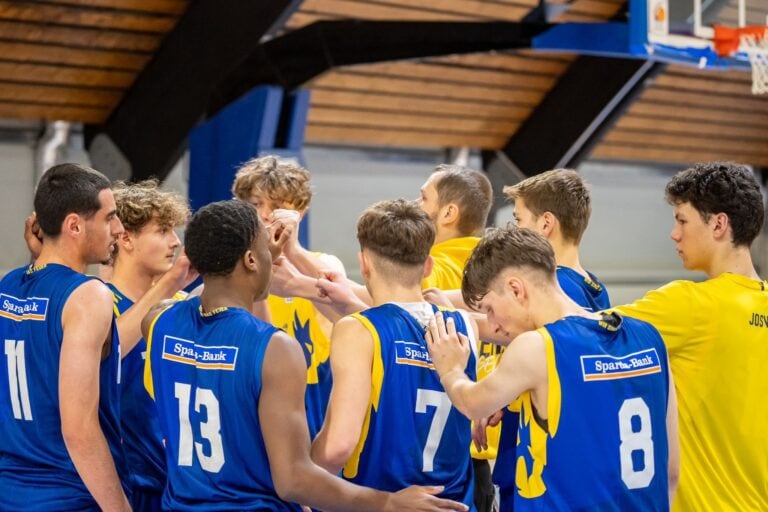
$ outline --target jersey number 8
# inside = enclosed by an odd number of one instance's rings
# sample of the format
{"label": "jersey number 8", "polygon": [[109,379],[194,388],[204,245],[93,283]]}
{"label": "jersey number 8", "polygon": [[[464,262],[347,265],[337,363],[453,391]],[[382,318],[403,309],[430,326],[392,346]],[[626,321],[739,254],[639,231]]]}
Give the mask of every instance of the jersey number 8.
{"label": "jersey number 8", "polygon": [[[655,467],[650,410],[642,398],[637,397],[628,399],[623,402],[618,414],[619,420],[621,477],[628,489],[637,489],[649,487],[655,473]],[[643,468],[635,471],[632,454],[637,451],[642,453]],[[632,421],[636,416],[639,420],[639,430],[633,430]]]}

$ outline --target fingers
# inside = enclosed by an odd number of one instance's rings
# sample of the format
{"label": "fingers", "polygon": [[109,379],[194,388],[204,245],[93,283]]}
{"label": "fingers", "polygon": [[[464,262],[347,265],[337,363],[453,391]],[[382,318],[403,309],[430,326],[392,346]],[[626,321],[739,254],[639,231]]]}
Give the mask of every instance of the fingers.
{"label": "fingers", "polygon": [[428,494],[432,495],[436,495],[440,493],[444,490],[444,486],[420,486],[419,489]]}
{"label": "fingers", "polygon": [[492,427],[493,427],[499,424],[503,417],[504,412],[505,411],[502,410],[498,411],[488,418],[488,425]]}

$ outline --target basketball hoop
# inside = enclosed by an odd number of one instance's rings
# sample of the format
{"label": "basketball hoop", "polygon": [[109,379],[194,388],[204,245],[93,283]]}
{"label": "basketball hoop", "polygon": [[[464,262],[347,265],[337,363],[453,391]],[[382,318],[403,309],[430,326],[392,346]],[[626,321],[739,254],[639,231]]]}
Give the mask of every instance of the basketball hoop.
{"label": "basketball hoop", "polygon": [[731,56],[740,51],[746,53],[749,59],[752,70],[752,94],[768,94],[768,26],[751,26],[740,28],[732,28],[714,25],[714,44],[717,54],[722,57]]}

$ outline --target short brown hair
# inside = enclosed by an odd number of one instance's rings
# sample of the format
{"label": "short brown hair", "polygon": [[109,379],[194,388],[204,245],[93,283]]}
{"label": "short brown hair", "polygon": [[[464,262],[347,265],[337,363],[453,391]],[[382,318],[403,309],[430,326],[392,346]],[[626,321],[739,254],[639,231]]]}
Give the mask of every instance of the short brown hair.
{"label": "short brown hair", "polygon": [[475,235],[485,227],[488,215],[492,204],[493,196],[491,183],[484,173],[467,167],[456,165],[441,164],[434,169],[433,173],[442,173],[435,186],[437,191],[439,208],[451,203],[457,204],[460,211],[460,217],[457,228],[463,236]]}
{"label": "short brown hair", "polygon": [[589,190],[580,176],[575,170],[567,169],[555,169],[536,175],[511,186],[504,187],[503,191],[510,200],[522,199],[529,210],[537,217],[546,212],[550,212],[558,219],[564,239],[579,244],[587,227],[591,213],[591,202]]}
{"label": "short brown hair", "polygon": [[289,203],[299,210],[304,210],[309,206],[312,195],[309,182],[310,178],[309,172],[299,165],[289,161],[281,160],[275,156],[264,156],[251,159],[241,166],[237,172],[232,188],[233,195],[239,199],[247,201],[254,188],[271,199]]}
{"label": "short brown hair", "polygon": [[377,202],[364,211],[357,222],[357,237],[362,249],[370,251],[380,258],[400,269],[404,267],[413,269],[418,272],[394,272],[393,277],[402,276],[409,281],[414,280],[420,282],[424,266],[435,238],[435,228],[427,214],[414,202],[400,199]]}
{"label": "short brown hair", "polygon": [[152,179],[133,184],[122,182],[115,183],[112,188],[115,200],[117,216],[127,231],[137,232],[154,219],[163,227],[173,228],[185,224],[190,214],[187,201],[177,193],[160,190],[158,180]]}
{"label": "short brown hair", "polygon": [[466,304],[475,307],[489,291],[491,284],[505,269],[510,267],[525,268],[539,272],[550,282],[556,282],[556,266],[554,253],[551,245],[545,238],[531,230],[510,225],[505,228],[489,228],[472,253],[465,267],[462,282],[462,295]]}

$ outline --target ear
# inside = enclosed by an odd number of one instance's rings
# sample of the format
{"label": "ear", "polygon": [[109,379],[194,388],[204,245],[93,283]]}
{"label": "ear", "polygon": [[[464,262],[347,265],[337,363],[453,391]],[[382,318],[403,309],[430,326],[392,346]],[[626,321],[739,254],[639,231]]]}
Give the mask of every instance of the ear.
{"label": "ear", "polygon": [[244,267],[250,271],[255,272],[259,270],[258,262],[253,252],[249,248],[244,254],[242,258],[243,263]]}
{"label": "ear", "polygon": [[363,250],[358,252],[358,261],[360,270],[363,277],[370,277],[370,263],[367,254],[365,254]]}
{"label": "ear", "polygon": [[458,222],[460,212],[459,211],[459,207],[453,203],[449,203],[442,207],[439,217],[444,225],[452,225]]}
{"label": "ear", "polygon": [[423,275],[421,279],[425,279],[430,276],[433,269],[434,262],[432,256],[430,255],[429,254],[425,262]]}
{"label": "ear", "polygon": [[509,275],[504,283],[505,291],[513,296],[517,300],[522,303],[527,299],[527,289],[523,280],[518,277],[514,275]]}
{"label": "ear", "polygon": [[557,219],[551,212],[547,211],[540,215],[538,220],[541,232],[546,238],[550,238],[555,228],[559,223]]}
{"label": "ear", "polygon": [[75,237],[80,236],[80,234],[84,232],[84,227],[81,216],[75,213],[69,213],[65,218],[62,224],[62,233],[71,236]]}
{"label": "ear", "polygon": [[729,219],[726,213],[722,213],[713,214],[709,222],[713,232],[713,237],[716,239],[720,239],[727,236],[727,237],[732,238],[732,237],[729,233],[731,230]]}
{"label": "ear", "polygon": [[133,245],[134,237],[132,232],[126,230],[119,234],[117,238],[117,242],[121,251],[127,251],[129,252],[133,250]]}

